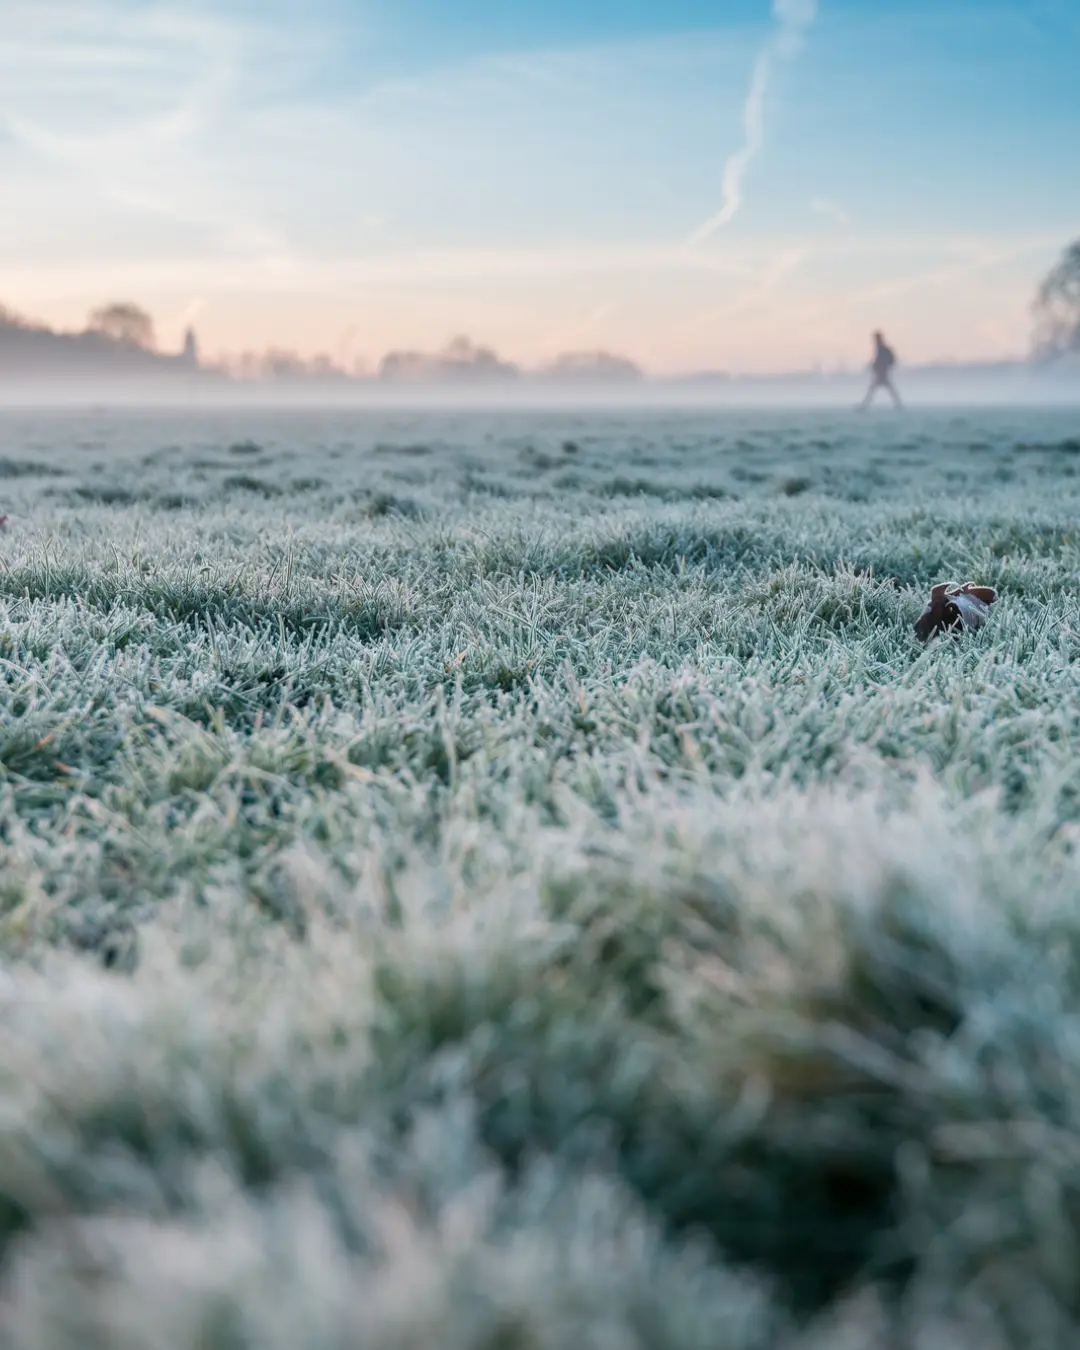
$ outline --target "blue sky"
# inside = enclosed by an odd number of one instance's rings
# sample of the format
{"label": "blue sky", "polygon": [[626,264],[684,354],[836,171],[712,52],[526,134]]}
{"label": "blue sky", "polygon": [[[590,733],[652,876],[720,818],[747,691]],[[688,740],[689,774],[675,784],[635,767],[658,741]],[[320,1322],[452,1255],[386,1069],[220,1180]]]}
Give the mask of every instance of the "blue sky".
{"label": "blue sky", "polygon": [[0,0],[0,168],[8,208],[0,216],[0,301],[60,324],[75,325],[100,300],[128,296],[150,307],[167,344],[193,321],[211,352],[277,345],[369,362],[393,345],[434,347],[460,331],[527,362],[570,348],[602,346],[629,353],[656,369],[771,369],[862,362],[870,327],[884,326],[905,358],[986,357],[1025,350],[1031,290],[1062,246],[1080,233],[1080,6],[1073,0],[732,0],[591,0],[458,0],[219,0],[216,4],[163,0]]}

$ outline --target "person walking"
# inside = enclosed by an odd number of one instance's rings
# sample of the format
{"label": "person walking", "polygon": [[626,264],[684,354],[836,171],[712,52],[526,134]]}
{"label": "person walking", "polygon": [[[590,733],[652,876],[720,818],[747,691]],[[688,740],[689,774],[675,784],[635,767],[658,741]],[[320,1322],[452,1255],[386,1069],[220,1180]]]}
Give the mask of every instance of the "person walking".
{"label": "person walking", "polygon": [[859,409],[864,410],[869,406],[878,388],[884,388],[891,396],[897,409],[903,406],[899,395],[892,382],[891,373],[896,363],[896,355],[885,341],[883,335],[879,330],[873,334],[874,346],[874,356],[870,367],[871,373],[871,384]]}

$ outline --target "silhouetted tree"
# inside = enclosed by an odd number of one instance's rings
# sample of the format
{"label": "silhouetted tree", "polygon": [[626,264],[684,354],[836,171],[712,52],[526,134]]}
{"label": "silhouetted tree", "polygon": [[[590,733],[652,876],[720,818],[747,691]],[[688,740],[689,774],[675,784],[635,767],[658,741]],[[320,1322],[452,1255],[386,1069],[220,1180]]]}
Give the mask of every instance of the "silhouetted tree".
{"label": "silhouetted tree", "polygon": [[23,330],[29,330],[41,326],[32,324],[20,314],[12,310],[0,302],[0,327],[13,328]]}
{"label": "silhouetted tree", "polygon": [[144,310],[131,302],[116,302],[93,310],[89,318],[89,331],[98,332],[116,342],[149,350],[155,346],[155,334],[153,320]]}
{"label": "silhouetted tree", "polygon": [[378,378],[385,381],[441,382],[449,380],[475,380],[479,381],[516,379],[520,373],[517,365],[501,360],[491,348],[475,345],[468,337],[458,336],[451,340],[439,354],[431,354],[413,351],[393,351],[384,356],[379,366]]}
{"label": "silhouetted tree", "polygon": [[1036,351],[1043,356],[1053,356],[1080,351],[1080,239],[1066,248],[1058,262],[1041,284],[1035,301],[1036,329]]}

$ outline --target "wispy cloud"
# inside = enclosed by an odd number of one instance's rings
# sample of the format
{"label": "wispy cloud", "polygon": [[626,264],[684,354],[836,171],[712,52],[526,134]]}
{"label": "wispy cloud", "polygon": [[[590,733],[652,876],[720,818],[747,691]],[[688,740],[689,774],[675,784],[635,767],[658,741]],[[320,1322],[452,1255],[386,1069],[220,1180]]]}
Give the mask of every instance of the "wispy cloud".
{"label": "wispy cloud", "polygon": [[232,82],[240,43],[238,34],[230,24],[159,8],[139,12],[109,4],[53,5],[48,8],[17,3],[5,9],[5,42],[0,58],[3,86],[0,96],[0,114],[18,139],[43,156],[100,155],[147,146],[161,147],[186,140],[203,125]]}
{"label": "wispy cloud", "polygon": [[877,304],[911,292],[944,286],[965,278],[1026,258],[1040,255],[1057,245],[1058,235],[1045,232],[1002,243],[992,239],[961,241],[955,248],[956,257],[938,266],[898,275],[855,292],[847,301],[852,308],[870,304]]}
{"label": "wispy cloud", "polygon": [[193,323],[206,308],[206,300],[201,294],[192,298],[182,311],[180,317],[180,323],[186,327]]}
{"label": "wispy cloud", "polygon": [[215,146],[249,93],[254,70],[281,67],[282,50],[270,50],[274,31],[172,4],[144,7],[103,0],[77,5],[61,0],[48,6],[12,0],[5,7],[5,41],[0,50],[0,123],[30,177],[62,173],[74,216],[100,206],[184,228],[224,249],[273,257],[285,248],[280,235],[252,215],[226,177],[215,173]]}
{"label": "wispy cloud", "polygon": [[692,247],[703,243],[734,219],[743,205],[743,181],[746,171],[763,147],[765,105],[773,70],[778,61],[790,59],[798,50],[804,35],[816,16],[818,0],[773,0],[774,28],[757,57],[743,110],[744,138],[741,147],[728,158],[722,173],[722,207],[693,232],[688,241]]}
{"label": "wispy cloud", "polygon": [[845,228],[852,224],[852,218],[849,212],[842,206],[828,199],[818,198],[811,201],[811,208],[814,212],[831,220],[838,225]]}
{"label": "wispy cloud", "polygon": [[[247,294],[352,297],[384,291],[395,294],[468,286],[508,294],[515,284],[543,287],[562,280],[578,298],[573,312],[579,321],[597,322],[609,315],[609,305],[628,303],[621,287],[653,279],[681,295],[708,284],[721,288],[712,317],[732,317],[764,298],[776,298],[796,275],[804,275],[812,290],[819,269],[827,263],[860,261],[860,273],[868,266],[882,274],[879,282],[831,291],[825,304],[850,306],[876,302],[1026,257],[1051,257],[1058,235],[1047,233],[970,237],[870,234],[858,237],[741,240],[721,252],[689,251],[674,245],[578,245],[525,248],[394,249],[378,255],[356,252],[304,258],[301,264],[269,272],[259,256],[177,259],[168,266],[169,289],[211,301],[218,295]],[[50,292],[81,292],[98,282],[140,293],[161,290],[162,270],[157,260],[136,258],[86,262],[74,259],[39,266]],[[601,295],[591,304],[581,304],[581,284],[606,279],[620,287],[620,301]],[[20,267],[0,260],[0,293],[19,291]],[[916,255],[934,262],[914,268],[910,259]]]}

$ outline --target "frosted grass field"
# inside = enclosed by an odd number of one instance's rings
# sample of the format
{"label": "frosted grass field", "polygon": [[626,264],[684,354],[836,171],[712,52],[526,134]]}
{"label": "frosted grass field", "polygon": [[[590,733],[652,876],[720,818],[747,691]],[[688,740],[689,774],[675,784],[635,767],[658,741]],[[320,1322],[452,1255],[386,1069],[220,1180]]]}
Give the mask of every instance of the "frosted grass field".
{"label": "frosted grass field", "polygon": [[[1076,1346],[1080,1329],[1080,425],[1075,413],[496,415],[5,415],[0,426],[0,882],[0,1345],[53,1350],[345,1350],[774,1350]],[[986,630],[923,647],[911,630],[934,581],[972,578],[1001,590]]]}

